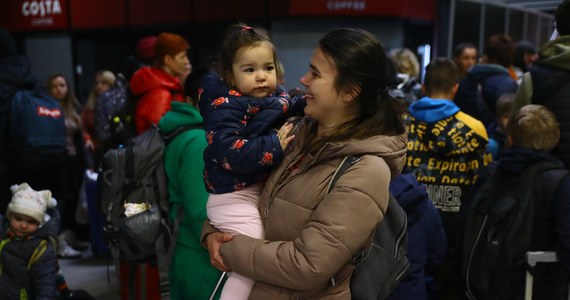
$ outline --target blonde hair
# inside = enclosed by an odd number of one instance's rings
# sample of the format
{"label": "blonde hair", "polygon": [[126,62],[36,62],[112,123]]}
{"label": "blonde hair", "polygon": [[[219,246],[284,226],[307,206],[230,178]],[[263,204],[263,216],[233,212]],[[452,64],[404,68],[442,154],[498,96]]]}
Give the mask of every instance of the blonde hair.
{"label": "blonde hair", "polygon": [[419,75],[419,63],[417,59],[415,54],[410,50],[406,48],[397,48],[399,49],[394,49],[390,52],[389,57],[393,61],[395,69],[399,73],[403,73],[417,78]]}
{"label": "blonde hair", "polygon": [[67,93],[61,101],[61,105],[63,110],[64,116],[66,119],[72,121],[77,127],[81,127],[81,119],[77,111],[78,107],[80,106],[79,102],[74,94],[67,78],[63,74],[57,73],[48,77],[48,79],[46,83],[46,87],[51,96],[51,94],[53,81],[58,78],[62,78],[66,82],[67,88]]}
{"label": "blonde hair", "polygon": [[[100,77],[102,81],[103,82],[107,84],[111,87],[115,86],[116,81],[116,77],[114,73],[108,70],[101,70],[96,73],[95,78],[96,78]],[[86,101],[85,108],[87,108],[94,109],[97,99],[100,95],[97,94],[95,87],[93,87],[89,95],[87,102]]]}
{"label": "blonde hair", "polygon": [[512,115],[507,125],[507,132],[512,141],[512,146],[522,147],[542,151],[551,151],[558,143],[560,136],[559,124],[554,114],[547,108],[541,105],[530,104],[522,107],[516,114]]}

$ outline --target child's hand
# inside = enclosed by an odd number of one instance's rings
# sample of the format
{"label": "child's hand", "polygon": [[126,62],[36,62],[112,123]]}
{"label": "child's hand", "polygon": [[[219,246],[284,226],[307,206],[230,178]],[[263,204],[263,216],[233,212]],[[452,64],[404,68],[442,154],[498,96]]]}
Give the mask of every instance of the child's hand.
{"label": "child's hand", "polygon": [[277,136],[280,142],[280,144],[282,148],[282,150],[285,150],[288,145],[295,137],[295,135],[290,135],[291,131],[293,128],[293,124],[291,123],[286,122],[279,130],[277,133]]}

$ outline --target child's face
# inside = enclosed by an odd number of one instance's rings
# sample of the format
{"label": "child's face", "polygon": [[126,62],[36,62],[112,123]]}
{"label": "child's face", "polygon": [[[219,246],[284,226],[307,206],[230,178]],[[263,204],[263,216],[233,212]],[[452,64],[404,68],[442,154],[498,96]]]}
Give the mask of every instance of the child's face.
{"label": "child's face", "polygon": [[26,215],[21,214],[17,213],[10,213],[9,219],[10,223],[10,228],[13,233],[18,237],[24,237],[29,235],[33,233],[37,230],[39,225],[37,221],[33,218]]}
{"label": "child's face", "polygon": [[277,77],[272,45],[268,42],[261,42],[252,47],[243,47],[238,50],[235,56],[230,77],[230,82],[238,91],[247,96],[254,97],[265,97],[271,94],[275,89],[277,85]]}

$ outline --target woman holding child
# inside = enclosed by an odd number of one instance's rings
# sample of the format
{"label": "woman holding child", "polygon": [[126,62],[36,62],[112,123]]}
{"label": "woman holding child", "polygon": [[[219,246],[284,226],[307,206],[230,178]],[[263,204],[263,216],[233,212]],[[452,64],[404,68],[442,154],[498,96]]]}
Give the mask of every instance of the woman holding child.
{"label": "woman holding child", "polygon": [[[259,209],[265,230],[265,237],[260,239],[217,232],[208,222],[204,225],[203,240],[208,247],[213,265],[223,271],[234,271],[257,281],[248,299],[290,299],[294,298],[329,299],[350,299],[350,278],[353,270],[352,257],[368,243],[377,223],[381,221],[388,205],[390,179],[397,176],[404,165],[407,139],[397,102],[387,93],[385,68],[386,60],[384,48],[372,34],[358,29],[338,29],[330,32],[320,40],[312,56],[309,70],[300,80],[307,90],[305,116],[288,129],[279,131],[280,139],[290,134],[295,137],[284,151],[284,161],[272,171],[262,191]],[[347,155],[357,155],[361,158],[342,175],[331,191],[327,194],[327,186],[338,165]]]}

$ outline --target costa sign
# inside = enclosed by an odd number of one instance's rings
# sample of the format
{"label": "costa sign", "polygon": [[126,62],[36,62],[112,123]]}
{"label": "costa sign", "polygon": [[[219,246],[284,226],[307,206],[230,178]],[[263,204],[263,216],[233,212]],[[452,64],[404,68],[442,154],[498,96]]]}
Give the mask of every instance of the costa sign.
{"label": "costa sign", "polygon": [[0,27],[4,27],[12,31],[25,31],[34,30],[57,29],[64,29],[68,28],[68,17],[67,0],[27,0],[23,1],[13,0],[8,1],[0,1]]}
{"label": "costa sign", "polygon": [[47,0],[43,1],[27,1],[23,2],[21,11],[24,16],[30,16],[37,17],[35,16],[44,17],[54,15],[62,14],[62,11],[60,3],[58,0]]}

